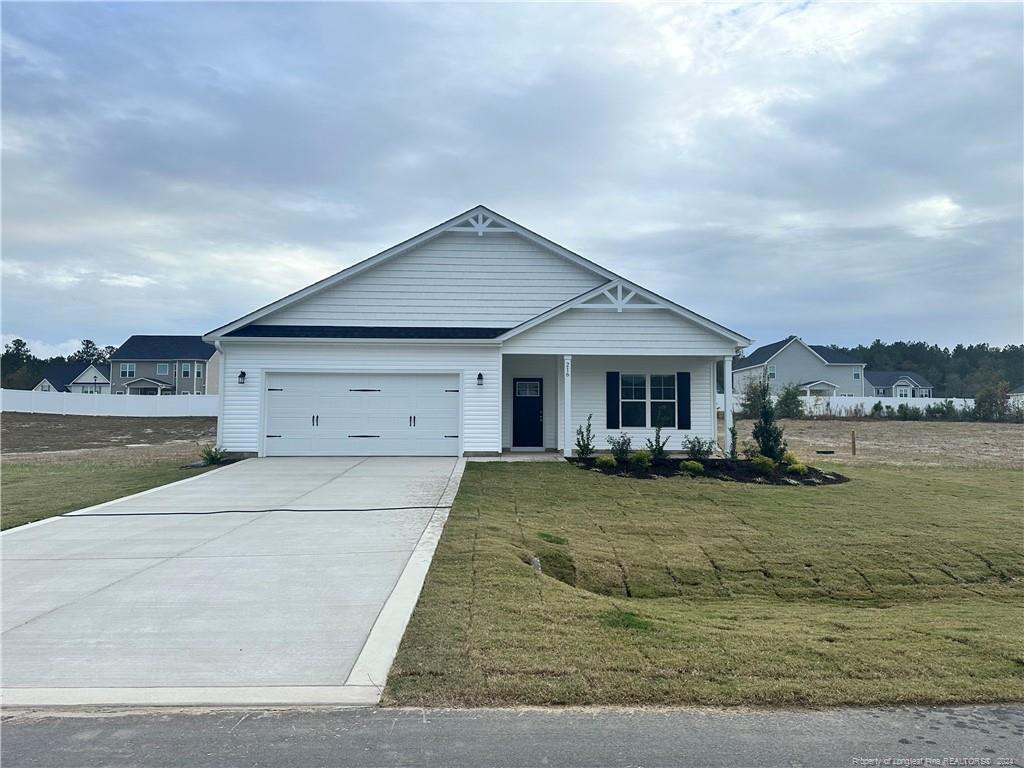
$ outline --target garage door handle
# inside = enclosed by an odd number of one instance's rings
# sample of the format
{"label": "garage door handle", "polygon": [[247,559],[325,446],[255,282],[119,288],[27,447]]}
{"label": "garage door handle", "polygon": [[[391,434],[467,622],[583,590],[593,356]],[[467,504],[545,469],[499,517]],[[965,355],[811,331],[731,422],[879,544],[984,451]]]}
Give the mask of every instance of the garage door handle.
{"label": "garage door handle", "polygon": [[412,419],[412,423],[414,428],[416,425],[416,416],[413,416]]}
{"label": "garage door handle", "polygon": [[411,427],[412,427],[412,416],[409,416],[408,419],[408,426]]}

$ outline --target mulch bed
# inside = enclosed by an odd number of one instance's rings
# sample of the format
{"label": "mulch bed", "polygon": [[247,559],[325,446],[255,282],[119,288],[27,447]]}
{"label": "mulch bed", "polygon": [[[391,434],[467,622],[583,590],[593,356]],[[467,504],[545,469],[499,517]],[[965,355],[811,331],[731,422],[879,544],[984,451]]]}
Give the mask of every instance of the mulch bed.
{"label": "mulch bed", "polygon": [[595,459],[591,457],[586,459],[576,458],[566,460],[582,469],[602,472],[607,475],[646,479],[680,476],[705,477],[734,482],[773,485],[832,485],[848,482],[849,478],[839,473],[808,466],[806,474],[800,475],[789,473],[785,464],[779,463],[772,474],[763,474],[750,460],[717,458],[698,461],[704,468],[703,473],[691,473],[680,468],[680,464],[687,459],[672,458],[654,462],[649,471],[643,474],[618,468],[608,469],[596,466]]}

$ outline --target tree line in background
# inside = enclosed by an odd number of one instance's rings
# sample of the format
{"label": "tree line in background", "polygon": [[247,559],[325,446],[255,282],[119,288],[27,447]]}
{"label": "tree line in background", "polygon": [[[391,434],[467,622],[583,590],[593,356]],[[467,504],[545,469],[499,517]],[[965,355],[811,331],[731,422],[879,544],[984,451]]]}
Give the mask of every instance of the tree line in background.
{"label": "tree line in background", "polygon": [[17,338],[5,345],[0,361],[0,376],[3,388],[28,390],[33,388],[43,377],[43,372],[48,365],[56,363],[106,363],[117,348],[112,346],[99,347],[94,341],[87,339],[82,340],[80,349],[69,356],[57,356],[43,359],[35,356],[24,340]]}
{"label": "tree line in background", "polygon": [[918,373],[927,379],[934,387],[935,397],[976,397],[981,389],[995,386],[1000,382],[1006,382],[1011,389],[1024,384],[1024,345],[1010,345],[1001,348],[986,344],[958,345],[951,349],[921,341],[911,342],[898,341],[889,343],[876,340],[869,346],[844,347],[829,345],[834,349],[847,353],[856,360],[864,362],[869,370],[900,370]]}

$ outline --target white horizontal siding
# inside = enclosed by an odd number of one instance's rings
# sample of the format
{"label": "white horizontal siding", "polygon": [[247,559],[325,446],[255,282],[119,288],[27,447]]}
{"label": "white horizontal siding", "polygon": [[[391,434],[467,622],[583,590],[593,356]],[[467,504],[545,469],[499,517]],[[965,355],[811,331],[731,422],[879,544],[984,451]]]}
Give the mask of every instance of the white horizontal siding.
{"label": "white horizontal siding", "polygon": [[489,234],[482,237],[469,233],[446,233],[425,244],[259,320],[259,324],[305,325],[465,326],[511,328],[607,281],[601,277],[514,234]]}
{"label": "white horizontal siding", "polygon": [[[463,451],[492,452],[500,450],[500,352],[496,345],[364,342],[309,343],[305,342],[238,342],[222,341],[224,377],[219,435],[222,447],[231,451],[254,452],[259,450],[261,413],[265,371],[356,371],[461,372],[463,393],[462,444]],[[237,384],[239,371],[246,371],[245,384]],[[484,373],[483,386],[477,386],[477,373]]]}
{"label": "white horizontal siding", "polygon": [[618,430],[607,430],[606,425],[606,373],[671,374],[682,372],[690,372],[691,430],[663,429],[662,436],[671,438],[667,448],[679,452],[683,437],[699,436],[705,439],[715,439],[715,401],[712,393],[715,358],[627,356],[587,356],[572,359],[572,420],[573,428],[586,423],[588,414],[592,414],[592,426],[595,437],[595,447],[599,450],[608,450],[607,436],[626,433],[631,436],[633,449],[644,448],[645,438],[652,438],[655,430],[629,427]]}
{"label": "white horizontal siding", "polygon": [[666,309],[627,309],[621,312],[602,309],[570,309],[511,338],[502,345],[506,352],[530,354],[599,354],[603,353],[669,355],[731,355],[736,348],[733,343],[695,323]]}

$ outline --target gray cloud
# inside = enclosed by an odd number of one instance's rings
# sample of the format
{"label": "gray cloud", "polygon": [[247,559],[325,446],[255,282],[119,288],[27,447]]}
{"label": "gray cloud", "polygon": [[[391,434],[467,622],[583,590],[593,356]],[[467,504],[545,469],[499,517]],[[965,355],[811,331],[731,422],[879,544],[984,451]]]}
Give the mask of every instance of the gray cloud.
{"label": "gray cloud", "polygon": [[3,5],[3,331],[55,345],[80,335],[115,344],[132,332],[203,332],[481,202],[705,315],[765,342],[794,331],[819,342],[855,343],[879,337],[1020,344],[1022,328],[1022,9],[1013,5],[586,6],[327,4],[7,4]]}

